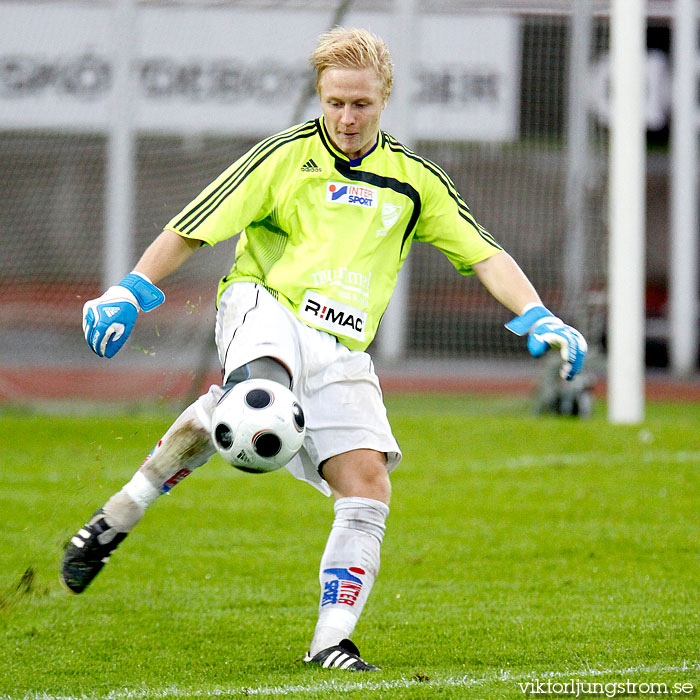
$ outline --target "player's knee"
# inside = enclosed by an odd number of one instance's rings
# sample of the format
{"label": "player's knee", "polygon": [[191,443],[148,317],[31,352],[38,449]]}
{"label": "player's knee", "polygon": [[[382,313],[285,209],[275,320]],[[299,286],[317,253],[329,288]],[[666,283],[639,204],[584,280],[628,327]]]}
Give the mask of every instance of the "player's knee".
{"label": "player's knee", "polygon": [[274,381],[281,384],[291,390],[292,380],[291,373],[280,361],[272,357],[264,356],[253,360],[230,371],[226,375],[224,382],[225,387],[229,387],[246,380],[259,378]]}
{"label": "player's knee", "polygon": [[255,378],[267,379],[282,384],[286,388],[290,388],[291,382],[291,376],[283,365],[273,358],[269,357],[259,358],[228,372],[223,386],[217,385],[212,385],[207,392],[199,397],[193,405],[196,416],[204,431],[209,434],[211,430],[212,416],[215,408],[232,387],[244,381]]}
{"label": "player's knee", "polygon": [[380,501],[388,505],[391,497],[391,483],[385,467],[380,469],[376,469],[369,473],[361,473],[359,480],[355,486],[353,495],[369,498]]}
{"label": "player's knee", "polygon": [[194,416],[200,425],[203,431],[209,434],[211,426],[212,415],[215,407],[225,394],[226,390],[222,386],[216,385],[212,385],[207,392],[199,397],[193,404],[193,412]]}
{"label": "player's knee", "polygon": [[386,466],[386,457],[383,453],[372,450],[354,450],[329,459],[324,464],[321,472],[331,488],[336,498],[355,497],[371,498],[388,504],[391,496],[391,484]]}

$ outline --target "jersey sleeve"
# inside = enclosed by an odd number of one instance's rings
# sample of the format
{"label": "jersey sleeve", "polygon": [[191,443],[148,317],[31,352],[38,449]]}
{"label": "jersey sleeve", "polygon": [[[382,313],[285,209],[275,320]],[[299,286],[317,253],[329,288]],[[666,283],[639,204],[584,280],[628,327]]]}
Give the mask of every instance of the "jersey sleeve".
{"label": "jersey sleeve", "polygon": [[252,223],[263,219],[269,215],[273,207],[274,158],[265,142],[261,142],[230,166],[174,217],[167,224],[164,228],[175,232],[184,237],[200,240],[211,245],[234,236]]}
{"label": "jersey sleeve", "polygon": [[423,207],[414,238],[434,245],[441,250],[461,274],[473,274],[472,265],[486,259],[502,249],[490,233],[476,221],[449,177],[439,168],[431,163],[430,168],[426,170],[424,185],[421,189]]}

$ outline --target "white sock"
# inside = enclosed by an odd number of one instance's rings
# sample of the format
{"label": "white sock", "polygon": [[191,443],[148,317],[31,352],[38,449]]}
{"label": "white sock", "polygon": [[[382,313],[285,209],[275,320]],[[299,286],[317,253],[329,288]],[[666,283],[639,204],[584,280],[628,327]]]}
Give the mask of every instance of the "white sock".
{"label": "white sock", "polygon": [[146,509],[161,493],[157,490],[139,470],[126,485],[109,499],[103,508],[107,523],[119,532],[129,532],[142,519]]}
{"label": "white sock", "polygon": [[335,504],[335,517],[329,538],[321,560],[320,573],[321,595],[319,605],[319,616],[310,650],[312,656],[324,649],[338,644],[342,639],[350,637],[361,614],[379,570],[380,562],[380,549],[385,530],[385,523],[390,509],[382,502],[369,498],[352,497],[339,499]]}

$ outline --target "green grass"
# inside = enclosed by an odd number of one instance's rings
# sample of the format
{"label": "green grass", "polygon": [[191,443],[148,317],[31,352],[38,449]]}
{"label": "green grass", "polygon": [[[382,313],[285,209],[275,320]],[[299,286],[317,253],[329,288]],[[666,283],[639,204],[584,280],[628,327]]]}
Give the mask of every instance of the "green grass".
{"label": "green grass", "polygon": [[130,477],[174,415],[54,416],[7,412],[0,416],[0,515],[0,699],[230,697],[445,699],[525,697],[519,684],[531,678],[606,684],[624,681],[700,684],[700,405],[658,404],[649,406],[644,426],[610,426],[600,407],[590,420],[533,417],[523,402],[489,398],[411,396],[388,398],[389,414],[405,458],[393,477],[394,493],[380,576],[355,635],[364,657],[385,669],[368,677],[309,668],[300,662],[314,625],[318,595],[318,563],[332,517],[331,501],[283,471],[258,477],[237,472],[216,458],[155,504],[84,595],[72,597],[57,582],[63,544],[86,518]]}

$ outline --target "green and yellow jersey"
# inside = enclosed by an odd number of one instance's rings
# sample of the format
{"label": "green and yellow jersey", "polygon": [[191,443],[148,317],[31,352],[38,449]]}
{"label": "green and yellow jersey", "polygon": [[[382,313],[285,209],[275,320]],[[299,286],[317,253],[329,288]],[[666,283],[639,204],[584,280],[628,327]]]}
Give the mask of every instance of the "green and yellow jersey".
{"label": "green and yellow jersey", "polygon": [[501,249],[490,234],[476,222],[449,177],[435,164],[418,156],[382,130],[375,147],[361,158],[353,161],[333,146],[321,118],[290,128],[259,143],[225,171],[164,227],[212,246],[241,232],[232,269],[219,283],[219,295],[235,281],[259,282],[305,323],[333,334],[351,350],[364,350],[372,340],[392,294],[401,267],[414,239],[438,246],[461,274],[471,274],[473,264],[485,259]]}

